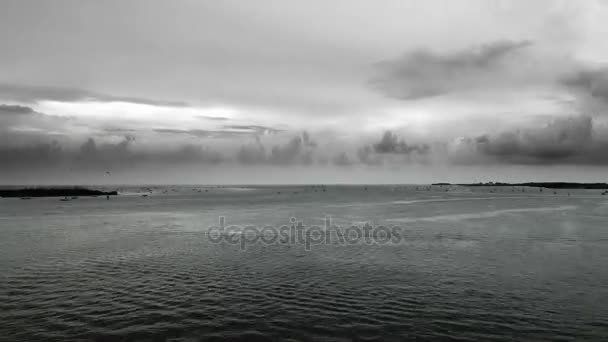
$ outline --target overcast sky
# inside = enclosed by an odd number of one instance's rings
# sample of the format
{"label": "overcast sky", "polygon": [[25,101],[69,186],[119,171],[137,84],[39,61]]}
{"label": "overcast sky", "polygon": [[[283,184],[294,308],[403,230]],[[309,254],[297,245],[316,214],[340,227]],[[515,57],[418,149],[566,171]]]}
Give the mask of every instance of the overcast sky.
{"label": "overcast sky", "polygon": [[440,181],[476,181],[557,180],[608,181],[608,88],[607,1],[468,1],[342,0],[171,1],[1,0],[0,13],[0,183],[350,183],[420,183]]}

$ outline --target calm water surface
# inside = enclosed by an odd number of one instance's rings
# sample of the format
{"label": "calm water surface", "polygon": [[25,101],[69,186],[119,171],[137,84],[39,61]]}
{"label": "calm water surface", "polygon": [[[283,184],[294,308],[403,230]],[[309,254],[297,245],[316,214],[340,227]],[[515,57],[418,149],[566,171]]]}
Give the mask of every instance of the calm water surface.
{"label": "calm water surface", "polygon": [[[0,198],[0,341],[192,341],[223,340],[264,341],[398,341],[410,339],[507,340],[599,340],[608,338],[608,198],[595,191],[546,191],[511,189],[455,189],[384,186],[330,186],[326,188],[298,187],[221,187],[156,187],[148,197],[142,197],[138,189],[121,189],[128,193],[114,198],[81,198],[66,202],[51,198],[25,200]],[[318,244],[306,250],[304,245],[251,243],[243,249],[238,244],[212,243],[207,236],[208,227],[216,226],[220,215],[233,225],[285,225],[293,216],[307,224],[322,224],[325,216],[331,216],[334,224],[345,225],[368,223],[400,226],[401,241],[389,244]]]}

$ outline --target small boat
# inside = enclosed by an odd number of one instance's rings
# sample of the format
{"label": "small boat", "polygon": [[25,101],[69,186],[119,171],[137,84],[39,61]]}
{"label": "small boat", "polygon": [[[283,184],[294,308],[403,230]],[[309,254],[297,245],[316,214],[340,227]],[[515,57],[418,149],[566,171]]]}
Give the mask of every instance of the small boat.
{"label": "small boat", "polygon": [[60,201],[70,201],[70,200],[67,196],[65,197],[60,199]]}
{"label": "small boat", "polygon": [[148,197],[148,194],[143,194],[142,197]]}
{"label": "small boat", "polygon": [[29,200],[32,198],[30,197],[21,197],[21,200]]}

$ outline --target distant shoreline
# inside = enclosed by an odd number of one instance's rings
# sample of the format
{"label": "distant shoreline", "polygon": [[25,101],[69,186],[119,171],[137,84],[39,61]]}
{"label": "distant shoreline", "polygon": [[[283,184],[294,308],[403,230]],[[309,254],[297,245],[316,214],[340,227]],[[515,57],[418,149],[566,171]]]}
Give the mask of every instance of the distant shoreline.
{"label": "distant shoreline", "polygon": [[487,182],[489,183],[476,183],[462,184],[440,183],[435,183],[431,185],[438,186],[447,186],[452,185],[472,187],[533,187],[553,189],[608,189],[608,183],[586,183],[564,182],[537,182],[515,183]]}
{"label": "distant shoreline", "polygon": [[[567,182],[535,182],[513,183],[498,182],[458,183],[438,182],[440,183],[424,184],[327,184],[323,185],[317,184],[292,184],[288,185],[268,184],[261,184],[241,185],[239,186],[268,187],[295,186],[295,187],[322,186],[337,186],[358,187],[391,186],[451,186],[474,187],[529,187],[536,188],[557,189],[608,190],[608,183],[589,183]],[[119,191],[105,191],[88,188],[84,186],[64,186],[58,185],[20,186],[10,185],[0,186],[0,198],[17,198],[54,197],[84,197],[107,196],[117,196]],[[150,185],[147,187],[154,187],[185,186],[187,185]],[[237,185],[205,185],[211,187],[231,187]],[[135,187],[144,187],[140,185],[129,185]],[[103,189],[108,186],[98,186]],[[113,189],[117,189],[115,185]]]}
{"label": "distant shoreline", "polygon": [[15,198],[22,197],[20,198],[37,197],[56,197],[89,196],[115,196],[119,194],[115,191],[105,192],[103,191],[77,187],[39,187],[37,188],[5,189],[0,191],[0,197],[9,198]]}

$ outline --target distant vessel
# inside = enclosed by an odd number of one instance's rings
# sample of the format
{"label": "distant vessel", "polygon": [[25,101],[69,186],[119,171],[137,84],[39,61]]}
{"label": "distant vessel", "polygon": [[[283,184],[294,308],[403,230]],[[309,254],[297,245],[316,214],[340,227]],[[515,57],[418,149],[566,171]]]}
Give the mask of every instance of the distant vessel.
{"label": "distant vessel", "polygon": [[65,197],[60,199],[60,201],[70,201],[70,200],[67,196]]}

